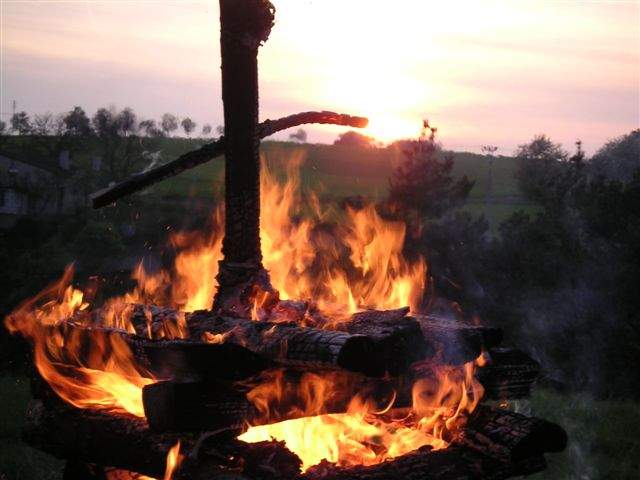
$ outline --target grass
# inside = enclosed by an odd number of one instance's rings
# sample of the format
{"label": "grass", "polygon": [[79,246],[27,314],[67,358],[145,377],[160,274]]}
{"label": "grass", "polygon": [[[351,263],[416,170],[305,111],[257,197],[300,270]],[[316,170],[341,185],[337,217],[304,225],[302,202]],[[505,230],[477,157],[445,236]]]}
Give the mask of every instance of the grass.
{"label": "grass", "polygon": [[544,418],[562,425],[568,433],[569,441],[567,449],[559,454],[547,454],[549,469],[530,478],[537,480],[611,479],[620,480],[640,478],[640,404],[632,401],[597,401],[584,394],[563,395],[549,391],[541,390],[534,393],[530,403],[532,415]]}
{"label": "grass", "polygon": [[[545,390],[537,390],[530,401],[520,402],[517,406],[525,413],[544,418],[562,425],[569,433],[569,445],[563,453],[546,455],[549,469],[530,477],[533,480],[574,480],[611,479],[620,480],[640,478],[640,404],[632,401],[597,401],[584,394],[561,394]],[[62,479],[63,462],[29,447],[21,441],[20,434],[26,406],[30,396],[28,382],[24,377],[7,374],[0,376],[0,480],[23,480],[32,479],[53,480]]]}
{"label": "grass", "polygon": [[64,462],[30,447],[21,441],[21,430],[25,415],[26,408],[30,397],[29,382],[24,376],[4,375],[0,377],[0,480],[56,480],[61,479]]}
{"label": "grass", "polygon": [[[337,200],[351,196],[361,196],[377,200],[387,196],[390,175],[401,154],[393,149],[363,149],[325,145],[296,144],[284,142],[262,142],[262,152],[274,170],[284,176],[283,164],[289,159],[303,159],[300,169],[301,186],[327,200]],[[450,152],[454,157],[454,176],[460,177],[464,175],[475,182],[467,203],[462,209],[476,215],[486,214],[491,230],[495,234],[500,223],[520,209],[532,213],[538,208],[524,199],[519,191],[514,176],[517,161],[511,157],[496,157],[493,161],[490,192],[487,197],[489,178],[487,157],[466,152]],[[150,196],[159,196],[176,200],[188,197],[195,198],[218,199],[222,196],[224,176],[222,157],[158,184],[147,191]],[[195,141],[191,144],[186,139],[166,139],[163,148],[164,158],[172,158],[196,146]]]}

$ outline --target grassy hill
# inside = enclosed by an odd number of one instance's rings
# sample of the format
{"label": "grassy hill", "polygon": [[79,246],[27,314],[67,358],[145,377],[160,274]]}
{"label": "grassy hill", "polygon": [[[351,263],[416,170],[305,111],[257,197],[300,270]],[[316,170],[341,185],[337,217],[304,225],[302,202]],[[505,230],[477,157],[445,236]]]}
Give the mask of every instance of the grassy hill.
{"label": "grassy hill", "polygon": [[[318,144],[300,144],[289,142],[266,141],[262,143],[262,152],[271,168],[281,175],[285,174],[284,165],[291,159],[301,159],[300,175],[302,187],[312,190],[325,200],[339,200],[348,196],[362,196],[374,199],[382,198],[387,195],[389,179],[394,167],[403,157],[402,152],[395,146],[384,148],[367,148]],[[476,182],[464,209],[474,214],[485,214],[489,219],[493,230],[503,220],[518,209],[530,210],[535,208],[521,196],[514,179],[515,161],[513,157],[498,156],[493,159],[491,188],[488,196],[488,157],[466,152],[444,152],[454,155],[454,175],[459,176],[465,175]],[[223,159],[219,158],[213,161],[158,184],[142,194],[153,200],[178,202],[188,199],[220,199],[223,183]],[[150,149],[160,151],[163,162],[169,161],[188,151],[198,148],[206,140],[181,138],[153,139],[154,146]],[[29,137],[2,137],[6,140],[1,149],[5,155],[16,158],[23,158],[33,162],[44,161],[35,146],[35,141]],[[82,145],[71,157],[75,165],[90,169],[92,160],[100,150],[99,140],[94,138],[82,139]]]}
{"label": "grassy hill", "polygon": [[[394,167],[403,155],[395,148],[368,149],[320,144],[298,144],[287,142],[262,142],[263,154],[271,167],[277,172],[284,172],[284,165],[289,159],[299,158],[303,160],[300,170],[302,187],[314,191],[327,200],[335,200],[349,196],[359,195],[375,199],[386,197],[389,179]],[[516,163],[513,157],[498,156],[493,159],[490,196],[487,196],[489,163],[486,156],[465,152],[447,152],[454,156],[454,175],[459,176],[465,175],[475,182],[467,204],[464,209],[474,214],[487,214],[493,229],[516,210],[532,210],[536,207],[531,204],[521,195],[514,178]],[[223,159],[220,158],[150,188],[147,194],[176,199],[187,196],[204,198],[219,195],[223,185]],[[164,160],[172,159],[199,145],[199,141],[183,139],[165,139],[161,147]]]}

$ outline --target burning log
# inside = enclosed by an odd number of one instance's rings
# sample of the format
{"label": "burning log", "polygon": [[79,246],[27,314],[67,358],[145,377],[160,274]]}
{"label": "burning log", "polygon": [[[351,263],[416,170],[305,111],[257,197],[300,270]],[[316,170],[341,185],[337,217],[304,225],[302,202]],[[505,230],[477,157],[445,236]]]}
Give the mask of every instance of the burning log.
{"label": "burning log", "polygon": [[[172,446],[181,441],[181,454],[186,455],[185,468],[209,473],[209,478],[217,478],[213,475],[228,472],[266,479],[293,478],[299,473],[300,460],[280,442],[262,442],[250,444],[236,440],[226,431],[206,434],[202,436],[190,434],[158,434],[150,430],[143,419],[122,415],[108,414],[97,411],[76,409],[62,404],[56,406],[46,405],[39,401],[33,401],[28,408],[23,436],[27,444],[60,458],[69,459],[132,471],[159,478],[164,474],[166,457]],[[215,449],[210,447],[211,439],[215,439]],[[208,478],[194,475],[187,478]],[[277,472],[272,466],[277,463]]]}
{"label": "burning log", "polygon": [[354,335],[344,332],[300,327],[290,323],[276,323],[218,316],[206,311],[200,311],[190,316],[188,322],[192,337],[201,338],[205,333],[224,336],[224,342],[238,344],[255,353],[277,362],[281,365],[308,369],[341,368],[371,376],[382,376],[387,370],[384,360],[375,354],[375,343],[372,338],[362,335]]}
{"label": "burning log", "polygon": [[420,325],[414,318],[405,317],[410,309],[406,308],[384,311],[371,310],[357,313],[353,315],[350,321],[337,325],[337,329],[353,334],[365,335],[373,340],[375,350],[384,363],[389,374],[396,375],[406,372],[412,363],[432,356],[434,350],[429,348],[428,341],[423,337]]}
{"label": "burning log", "polygon": [[301,476],[305,480],[395,480],[399,479],[414,480],[485,479],[499,480],[519,475],[527,475],[541,471],[547,466],[543,457],[539,456],[531,457],[519,462],[504,462],[482,454],[474,450],[456,446],[451,446],[445,449],[433,451],[428,445],[413,452],[377,465],[348,467],[338,467],[332,464],[325,462],[311,468]]}
{"label": "burning log", "polygon": [[[91,346],[98,344],[109,350],[116,342],[127,344],[139,368],[148,372],[156,378],[189,380],[190,379],[211,378],[227,380],[239,380],[249,378],[274,365],[272,361],[262,356],[258,355],[235,343],[218,343],[196,342],[184,339],[162,340],[153,340],[128,333],[124,330],[96,327],[87,327],[70,322],[62,327],[51,327],[51,330],[60,328],[64,330],[63,338],[70,339],[82,345],[78,358],[82,364],[91,367]],[[67,363],[72,367],[78,361],[70,358]]]}
{"label": "burning log", "polygon": [[476,326],[429,315],[412,314],[410,318],[415,318],[419,323],[426,341],[430,343],[435,352],[435,359],[444,364],[460,364],[469,362],[477,358],[484,348],[488,349],[499,344],[502,339],[502,330],[496,327]]}
{"label": "burning log", "polygon": [[248,421],[255,417],[256,413],[253,404],[247,400],[245,392],[228,383],[210,380],[205,382],[184,382],[164,381],[145,386],[142,394],[145,415],[151,429],[158,432],[175,431],[192,431],[215,430],[223,428],[234,429],[240,433]]}
{"label": "burning log", "polygon": [[[54,406],[35,401],[29,407],[24,434],[25,442],[58,457],[134,471],[157,477],[163,474],[167,452],[178,440],[182,441],[181,453],[187,456],[177,478],[210,478],[222,473],[243,474],[252,478],[299,478],[299,459],[278,442],[262,442],[251,444],[232,439],[233,430],[207,433],[199,437],[193,434],[160,434],[150,430],[142,419],[87,410],[79,410],[62,404]],[[310,479],[393,479],[400,478],[419,479],[480,478],[501,479],[516,475],[525,475],[540,471],[545,465],[542,453],[564,449],[566,436],[560,427],[540,419],[530,418],[504,410],[481,407],[470,418],[463,435],[453,438],[453,444],[445,449],[434,451],[426,447],[377,465],[350,467],[340,467],[324,462],[308,470],[301,478]]]}
{"label": "burning log", "polygon": [[507,399],[511,400],[530,397],[531,389],[539,375],[540,371],[540,364],[520,350],[508,348],[495,348],[488,351],[489,355],[488,363],[477,370],[476,375],[485,389],[485,396],[498,400]]}
{"label": "burning log", "polygon": [[512,461],[519,461],[548,452],[561,452],[566,446],[568,434],[558,425],[539,418],[529,417],[513,412],[484,405],[479,405],[472,415],[463,431],[463,435],[453,441],[481,451],[487,450],[487,445],[494,445],[500,448],[489,448],[494,456],[497,450],[502,450],[500,456]]}

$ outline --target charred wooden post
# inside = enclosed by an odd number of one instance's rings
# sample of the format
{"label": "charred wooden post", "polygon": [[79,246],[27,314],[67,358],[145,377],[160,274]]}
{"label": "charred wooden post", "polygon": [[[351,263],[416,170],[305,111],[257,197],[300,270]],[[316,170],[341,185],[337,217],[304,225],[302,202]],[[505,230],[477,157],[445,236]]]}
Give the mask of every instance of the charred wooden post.
{"label": "charred wooden post", "polygon": [[267,0],[220,0],[222,92],[225,125],[225,233],[223,244],[224,259],[220,263],[218,278],[219,288],[214,301],[214,309],[228,311],[247,316],[251,306],[251,297],[257,289],[269,293],[273,293],[268,274],[262,265],[259,224],[260,212],[260,175],[258,113],[258,47],[267,39],[274,21],[274,6]]}

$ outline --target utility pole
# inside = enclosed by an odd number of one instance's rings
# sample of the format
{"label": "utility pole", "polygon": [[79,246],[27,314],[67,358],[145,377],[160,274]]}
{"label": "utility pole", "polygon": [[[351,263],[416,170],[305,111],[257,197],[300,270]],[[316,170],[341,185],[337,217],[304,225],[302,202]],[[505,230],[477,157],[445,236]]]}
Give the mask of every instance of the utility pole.
{"label": "utility pole", "polygon": [[494,154],[498,149],[498,147],[493,145],[486,145],[481,147],[481,151],[487,156],[487,177],[486,181],[485,202],[485,216],[490,226],[492,226],[492,217],[490,207],[490,202],[492,201],[493,167]]}

